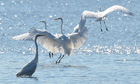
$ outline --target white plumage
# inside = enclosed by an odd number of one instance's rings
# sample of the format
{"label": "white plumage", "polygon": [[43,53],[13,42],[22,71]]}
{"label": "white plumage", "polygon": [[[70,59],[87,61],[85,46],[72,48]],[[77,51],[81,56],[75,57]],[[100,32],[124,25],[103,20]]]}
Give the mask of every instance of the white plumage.
{"label": "white plumage", "polygon": [[112,12],[117,10],[121,10],[121,11],[130,15],[133,16],[134,14],[124,7],[123,6],[115,5],[110,7],[104,11],[100,12],[101,11],[97,12],[85,11],[84,10],[83,15],[87,16],[85,17],[93,18],[97,18],[96,21],[101,21],[105,20],[105,18],[107,15],[108,14]]}
{"label": "white plumage", "polygon": [[133,16],[134,14],[124,7],[123,6],[115,5],[113,6],[112,6],[104,11],[101,12],[101,9],[99,9],[99,12],[97,12],[85,11],[84,10],[83,15],[89,18],[96,18],[96,22],[100,22],[101,30],[102,31],[101,21],[104,21],[105,26],[107,31],[108,31],[107,27],[104,20],[106,19],[107,15],[108,14],[112,12],[117,10],[121,10],[121,11],[130,15]]}

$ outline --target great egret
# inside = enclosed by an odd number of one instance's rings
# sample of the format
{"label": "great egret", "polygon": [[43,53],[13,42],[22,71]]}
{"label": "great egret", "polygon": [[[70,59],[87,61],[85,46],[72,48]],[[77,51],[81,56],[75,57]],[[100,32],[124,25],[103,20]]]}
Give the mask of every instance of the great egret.
{"label": "great egret", "polygon": [[[61,59],[65,56],[64,55],[68,55],[69,56],[72,52],[72,50],[80,48],[84,43],[86,41],[86,37],[88,32],[87,28],[83,25],[82,24],[82,20],[84,19],[81,19],[80,23],[75,27],[73,32],[70,34],[64,35],[62,30],[63,20],[61,17],[59,18],[54,19],[57,20],[61,20],[61,34],[57,35],[53,35],[48,37],[48,35],[43,37],[40,37],[38,40],[41,45],[47,49],[52,49],[49,51],[55,52],[59,52],[61,53],[60,56],[56,62],[56,63],[60,63]],[[52,47],[50,48],[47,47],[49,46],[45,46],[48,45]],[[62,53],[63,55],[61,55]]]}
{"label": "great egret", "polygon": [[[47,28],[47,26],[46,21],[39,21],[45,24],[45,30],[35,29],[34,28],[30,29],[30,32],[29,33],[25,33],[17,36],[12,37],[12,39],[19,40],[23,40],[34,41],[34,39],[36,34],[41,34],[48,33]],[[53,57],[53,53],[49,52],[49,56],[50,58]]]}
{"label": "great egret", "polygon": [[[106,18],[108,13],[108,14],[116,10],[121,10],[123,12],[126,13],[132,16],[134,16],[134,14],[124,7],[123,6],[115,5],[108,8],[108,9],[105,10],[106,10],[101,12],[101,8],[99,9],[99,12],[84,11],[84,15],[86,15],[87,17],[96,18],[96,22],[100,22],[100,26],[101,26],[101,21],[104,21]],[[106,30],[108,30],[107,27],[106,27]],[[101,28],[101,31],[102,31],[102,28]],[[104,22],[105,25],[105,22]],[[106,25],[105,26],[106,26]]]}
{"label": "great egret", "polygon": [[35,58],[28,63],[24,65],[24,67],[15,75],[18,77],[23,76],[27,76],[31,77],[32,75],[35,71],[37,66],[38,60],[38,47],[37,42],[36,42],[38,37],[41,36],[45,36],[43,35],[37,34],[35,37],[35,43],[36,49]]}

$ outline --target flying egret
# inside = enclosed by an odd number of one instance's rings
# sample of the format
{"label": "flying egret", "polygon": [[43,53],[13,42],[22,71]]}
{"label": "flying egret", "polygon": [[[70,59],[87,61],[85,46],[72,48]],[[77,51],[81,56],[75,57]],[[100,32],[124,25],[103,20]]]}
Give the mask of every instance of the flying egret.
{"label": "flying egret", "polygon": [[[101,26],[101,21],[104,21],[106,18],[107,17],[107,14],[111,13],[112,12],[116,10],[121,10],[122,12],[129,14],[129,15],[134,16],[134,14],[131,12],[129,10],[122,6],[119,6],[119,5],[114,5],[114,6],[112,6],[107,9],[106,10],[101,12],[101,8],[99,9],[99,12],[84,11],[84,13],[87,17],[90,17],[90,18],[96,18],[96,22],[100,22],[100,26]],[[108,30],[107,27],[106,27],[106,30]],[[102,28],[101,28],[101,31],[102,31]],[[105,24],[105,22],[104,23]],[[107,26],[105,25],[105,26]]]}
{"label": "flying egret", "polygon": [[[12,37],[12,39],[17,40],[23,40],[34,41],[34,39],[36,34],[41,34],[48,33],[47,28],[47,26],[46,21],[39,21],[45,24],[45,30],[36,29],[34,28],[30,29],[30,32],[29,30],[30,33],[26,33],[16,36]],[[50,58],[53,57],[53,53],[49,52],[49,56]]]}
{"label": "flying egret", "polygon": [[35,71],[37,66],[38,60],[38,47],[37,42],[36,42],[38,37],[41,36],[45,36],[43,35],[37,34],[35,37],[35,43],[36,49],[35,58],[28,63],[24,65],[24,67],[15,75],[18,77],[23,76],[27,76],[31,77],[32,75]]}

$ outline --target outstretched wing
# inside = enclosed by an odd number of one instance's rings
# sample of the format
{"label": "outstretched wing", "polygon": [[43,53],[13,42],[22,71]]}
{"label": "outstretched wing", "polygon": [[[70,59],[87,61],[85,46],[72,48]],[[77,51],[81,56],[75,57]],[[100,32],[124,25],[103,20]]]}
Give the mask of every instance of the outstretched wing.
{"label": "outstretched wing", "polygon": [[78,49],[79,48],[85,43],[88,32],[87,28],[85,26],[81,32],[74,32],[69,35],[70,40],[73,45],[73,49]]}
{"label": "outstretched wing", "polygon": [[49,51],[54,52],[52,53],[56,53],[60,51],[59,49],[60,47],[60,42],[58,38],[56,37],[59,35],[53,35],[50,33],[47,34],[49,35],[43,36],[38,37],[37,41],[45,48]]}
{"label": "outstretched wing", "polygon": [[122,6],[117,5],[113,5],[115,6],[112,6],[104,11],[103,12],[103,16],[107,15],[107,14],[112,12],[116,10],[121,10],[123,12],[133,16],[134,14],[131,12],[126,8]]}
{"label": "outstretched wing", "polygon": [[130,15],[133,16],[134,14],[124,7],[123,6],[115,5],[111,7],[102,12],[98,12],[84,11],[82,14],[82,19],[89,18],[96,18],[101,19],[109,13],[110,13],[117,10],[121,10],[121,11]]}
{"label": "outstretched wing", "polygon": [[99,18],[101,16],[100,12],[93,12],[89,11],[85,11],[82,13],[82,17],[83,19],[88,18]]}
{"label": "outstretched wing", "polygon": [[26,33],[16,36],[12,37],[12,39],[17,40],[27,40],[32,41],[32,37],[28,34],[30,33]]}
{"label": "outstretched wing", "polygon": [[36,34],[41,34],[48,35],[48,31],[46,30],[41,30],[33,28],[31,29],[30,29],[29,33],[25,33],[17,36],[12,37],[12,39],[17,40],[24,40],[33,41]]}

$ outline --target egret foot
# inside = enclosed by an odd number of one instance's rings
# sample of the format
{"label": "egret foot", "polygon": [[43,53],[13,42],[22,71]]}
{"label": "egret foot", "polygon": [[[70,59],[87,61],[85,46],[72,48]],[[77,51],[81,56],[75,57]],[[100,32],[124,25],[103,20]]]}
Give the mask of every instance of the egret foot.
{"label": "egret foot", "polygon": [[107,27],[106,30],[107,31],[108,31]]}
{"label": "egret foot", "polygon": [[103,31],[101,28],[101,33]]}

